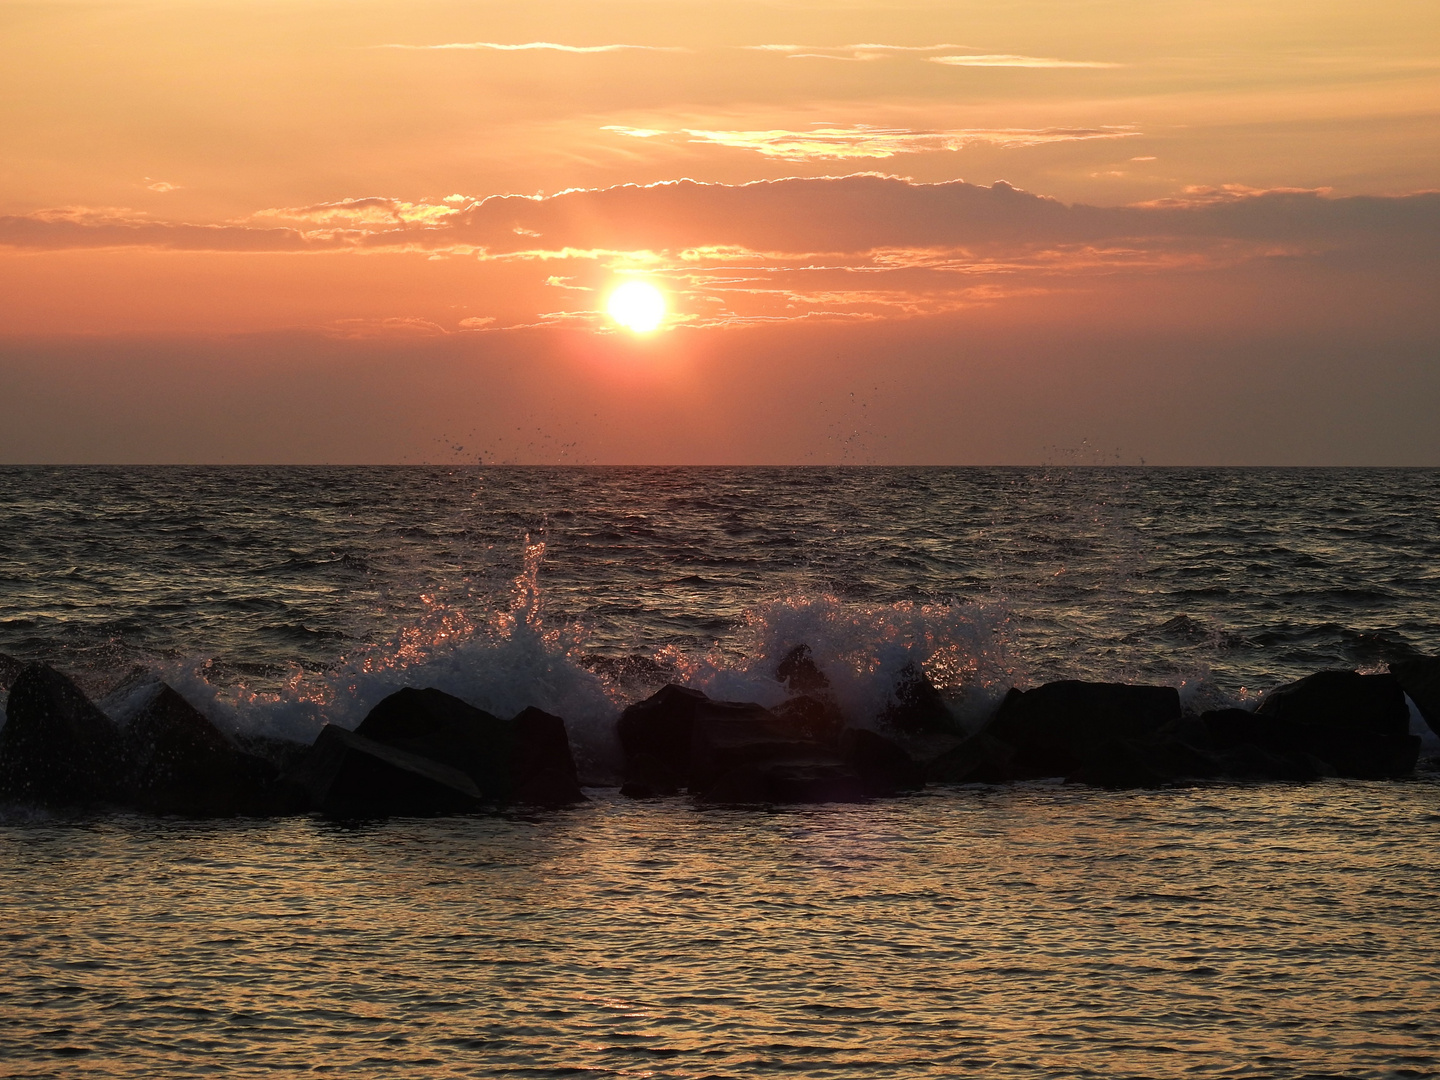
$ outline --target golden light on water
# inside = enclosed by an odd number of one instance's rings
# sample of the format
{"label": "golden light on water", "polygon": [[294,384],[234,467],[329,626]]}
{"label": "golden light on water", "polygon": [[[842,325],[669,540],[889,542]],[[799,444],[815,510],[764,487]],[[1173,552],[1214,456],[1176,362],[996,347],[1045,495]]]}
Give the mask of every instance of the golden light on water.
{"label": "golden light on water", "polygon": [[607,302],[607,313],[619,325],[635,333],[649,333],[658,328],[663,321],[666,313],[666,301],[660,290],[653,285],[642,281],[631,281],[618,286],[611,294]]}

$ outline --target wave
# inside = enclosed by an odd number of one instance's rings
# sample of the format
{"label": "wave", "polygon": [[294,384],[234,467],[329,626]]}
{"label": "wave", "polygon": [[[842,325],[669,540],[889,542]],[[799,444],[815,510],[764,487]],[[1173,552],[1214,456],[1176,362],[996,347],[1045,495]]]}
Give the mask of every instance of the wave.
{"label": "wave", "polygon": [[426,597],[426,615],[383,643],[359,646],[322,671],[294,666],[278,685],[269,677],[263,689],[251,688],[241,673],[206,660],[159,660],[152,669],[231,732],[310,742],[326,722],[353,729],[382,698],[404,686],[436,687],[497,715],[510,716],[532,705],[564,717],[581,763],[602,770],[615,762],[614,720],[625,705],[672,681],[695,687],[716,698],[777,705],[792,693],[776,676],[780,660],[802,644],[827,678],[835,701],[852,722],[869,724],[895,703],[895,687],[908,667],[923,669],[965,725],[982,719],[1021,675],[1009,661],[1004,633],[1009,617],[1004,606],[955,603],[858,603],[822,593],[777,596],[746,611],[740,632],[699,655],[673,646],[625,652],[588,647],[583,623],[548,626],[540,578],[546,543],[526,539],[522,569],[498,609],[480,612]]}

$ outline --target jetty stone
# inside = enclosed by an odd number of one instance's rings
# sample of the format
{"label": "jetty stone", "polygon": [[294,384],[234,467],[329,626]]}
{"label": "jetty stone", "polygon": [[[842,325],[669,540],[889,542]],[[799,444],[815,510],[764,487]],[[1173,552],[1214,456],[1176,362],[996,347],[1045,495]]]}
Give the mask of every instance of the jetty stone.
{"label": "jetty stone", "polygon": [[12,684],[7,705],[7,721],[0,733],[0,797],[43,805],[74,806],[121,801],[125,790],[126,750],[119,729],[67,676],[40,662],[24,666]]}

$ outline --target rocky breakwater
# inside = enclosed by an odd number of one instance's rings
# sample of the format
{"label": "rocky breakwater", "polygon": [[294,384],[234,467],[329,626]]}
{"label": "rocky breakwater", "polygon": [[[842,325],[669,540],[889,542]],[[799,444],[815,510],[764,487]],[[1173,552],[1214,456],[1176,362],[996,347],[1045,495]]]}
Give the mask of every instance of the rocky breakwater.
{"label": "rocky breakwater", "polygon": [[[1174,688],[1062,681],[1008,694],[994,717],[972,736],[926,763],[928,779],[941,782],[1008,782],[1054,777],[1105,787],[1132,788],[1217,780],[1305,782],[1324,777],[1390,779],[1411,775],[1417,764],[1423,740],[1411,732],[1406,693],[1412,688],[1423,697],[1422,684],[1411,671],[1365,675],[1350,671],[1323,671],[1269,692],[1255,711],[1233,708],[1186,714]],[[1440,701],[1427,697],[1425,707],[1412,695],[1430,728],[1440,734]],[[1418,670],[1433,680],[1439,660],[1425,662]]]}
{"label": "rocky breakwater", "polygon": [[[1053,778],[1112,789],[1239,781],[1309,782],[1324,777],[1393,779],[1415,770],[1423,742],[1410,728],[1410,701],[1433,732],[1440,735],[1440,658],[1407,660],[1380,674],[1325,670],[1268,692],[1257,708],[1186,712],[1176,688],[1067,680],[1010,692],[973,730],[962,725],[917,663],[900,669],[886,704],[867,717],[847,715],[808,649],[801,644],[774,671],[787,696],[776,707],[712,699],[695,688],[670,684],[620,712],[615,730],[623,757],[621,794],[641,799],[686,792],[701,803],[758,804],[849,802],[897,795],[933,784],[1000,784]],[[0,681],[10,684],[6,725],[0,732],[0,801],[51,807],[118,807],[153,813],[207,816],[319,813],[352,818],[480,812],[517,804],[559,806],[583,800],[564,720],[533,707],[504,720],[437,689],[404,688],[381,700],[354,731],[327,725],[311,746],[224,733],[172,687],[141,671],[93,703],[70,678],[44,664],[0,663]]]}
{"label": "rocky breakwater", "polygon": [[115,808],[192,816],[263,816],[315,811],[337,816],[368,817],[466,812],[515,803],[557,805],[583,800],[563,720],[532,707],[504,721],[437,690],[401,689],[378,704],[354,732],[328,724],[310,748],[280,740],[235,738],[225,734],[170,686],[143,672],[131,677],[96,705],[68,676],[38,662],[15,673],[0,734],[0,801],[55,808]]}
{"label": "rocky breakwater", "polygon": [[1234,708],[1188,714],[1175,687],[1065,681],[1009,691],[996,711],[972,732],[966,733],[919,667],[909,665],[900,672],[890,705],[873,718],[845,717],[830,696],[828,680],[801,645],[780,663],[776,676],[793,694],[773,710],[748,702],[713,701],[695,689],[672,685],[623,711],[617,726],[625,761],[623,794],[641,798],[687,791],[705,802],[778,803],[853,801],[939,784],[1000,784],[1056,778],[1105,788],[1148,788],[1208,782],[1261,781],[1306,782],[1325,777],[1392,779],[1411,775],[1423,743],[1410,729],[1409,695],[1431,728],[1440,735],[1440,659],[1411,661],[1381,675],[1326,670],[1269,692],[1255,711]]}

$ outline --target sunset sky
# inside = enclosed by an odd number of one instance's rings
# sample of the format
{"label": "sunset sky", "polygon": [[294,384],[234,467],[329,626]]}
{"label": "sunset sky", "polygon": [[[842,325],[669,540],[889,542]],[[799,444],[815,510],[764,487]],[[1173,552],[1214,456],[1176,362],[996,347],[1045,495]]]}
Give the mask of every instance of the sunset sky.
{"label": "sunset sky", "polygon": [[[1434,0],[1187,2],[1164,0],[864,3],[529,2],[117,0],[0,3],[0,462],[1066,463],[1440,465],[1440,15]],[[606,314],[612,290],[634,280],[655,286],[667,304],[659,329],[635,334]]]}

